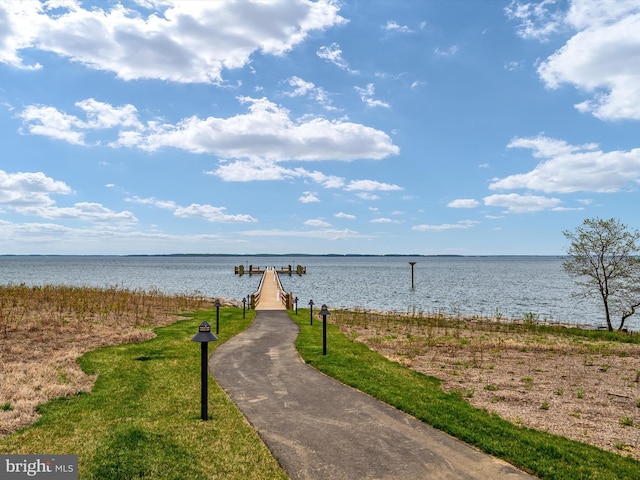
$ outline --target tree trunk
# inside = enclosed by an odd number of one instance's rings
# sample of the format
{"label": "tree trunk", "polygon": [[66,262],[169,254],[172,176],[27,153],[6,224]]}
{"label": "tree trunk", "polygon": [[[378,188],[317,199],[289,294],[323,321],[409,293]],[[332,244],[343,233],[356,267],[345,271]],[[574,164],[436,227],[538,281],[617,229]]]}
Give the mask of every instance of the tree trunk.
{"label": "tree trunk", "polygon": [[614,331],[611,320],[611,316],[607,296],[603,293],[605,292],[601,292],[601,294],[604,306],[605,311],[605,315],[608,329],[608,331]]}
{"label": "tree trunk", "polygon": [[630,306],[630,311],[626,312],[623,312],[621,319],[620,325],[618,329],[618,331],[622,331],[623,330],[626,319],[634,314],[636,310],[636,308],[640,306],[640,303],[637,303]]}

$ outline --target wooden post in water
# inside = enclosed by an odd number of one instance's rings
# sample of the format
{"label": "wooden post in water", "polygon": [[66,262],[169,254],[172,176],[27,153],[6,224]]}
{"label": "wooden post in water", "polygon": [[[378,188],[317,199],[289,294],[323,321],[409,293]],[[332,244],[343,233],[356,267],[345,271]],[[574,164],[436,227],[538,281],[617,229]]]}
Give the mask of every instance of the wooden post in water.
{"label": "wooden post in water", "polygon": [[409,263],[411,266],[411,288],[414,289],[414,265],[417,263],[414,261],[409,262]]}

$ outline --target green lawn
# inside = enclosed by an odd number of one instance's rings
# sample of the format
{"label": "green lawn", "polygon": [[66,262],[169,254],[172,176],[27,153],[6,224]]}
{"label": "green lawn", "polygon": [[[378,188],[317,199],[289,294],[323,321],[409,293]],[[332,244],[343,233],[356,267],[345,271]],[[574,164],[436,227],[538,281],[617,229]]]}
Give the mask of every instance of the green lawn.
{"label": "green lawn", "polygon": [[439,380],[416,372],[391,361],[369,349],[365,345],[351,341],[335,325],[327,324],[327,356],[322,356],[322,321],[315,321],[313,326],[309,326],[309,310],[299,310],[298,315],[290,311],[290,315],[300,326],[300,334],[297,340],[296,347],[305,361],[324,373],[373,396],[427,423],[541,478],[574,480],[579,479],[640,479],[640,462],[582,443],[528,428],[517,426],[483,410],[473,407],[458,394],[446,393],[441,389]]}
{"label": "green lawn", "polygon": [[[141,343],[104,348],[88,353],[81,358],[81,365],[86,372],[99,374],[92,392],[52,401],[40,407],[41,419],[35,424],[1,440],[0,451],[4,453],[22,453],[79,454],[79,478],[112,480],[143,479],[165,479],[186,480],[209,479],[284,479],[288,478],[255,432],[216,383],[210,378],[208,392],[210,421],[201,421],[200,416],[200,344],[191,341],[201,320],[207,320],[215,328],[215,311],[195,312],[193,319],[182,321],[157,330],[157,338]],[[220,341],[209,343],[209,353],[222,342],[246,328],[255,316],[251,311],[243,321],[241,309],[223,308],[220,312]]]}

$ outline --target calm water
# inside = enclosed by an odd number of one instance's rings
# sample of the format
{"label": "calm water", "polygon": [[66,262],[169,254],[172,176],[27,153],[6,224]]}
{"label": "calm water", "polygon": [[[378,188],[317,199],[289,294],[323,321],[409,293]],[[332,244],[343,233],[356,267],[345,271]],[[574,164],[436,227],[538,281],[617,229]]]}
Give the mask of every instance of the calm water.
{"label": "calm water", "polygon": [[[234,276],[235,265],[280,266],[301,264],[307,266],[307,275],[280,276],[284,287],[298,297],[300,307],[306,307],[311,298],[317,306],[325,303],[331,308],[343,307],[472,315],[493,316],[498,312],[507,318],[520,318],[527,312],[537,313],[540,319],[556,322],[598,325],[604,323],[600,303],[573,298],[574,282],[562,269],[563,259],[558,257],[233,257],[153,257],[81,256],[0,256],[0,284],[23,283],[30,285],[60,284],[103,287],[116,286],[124,288],[149,290],[156,289],[166,293],[201,293],[208,296],[240,299],[257,289],[260,276]],[[408,261],[417,261],[414,270],[415,288],[411,289],[411,268]],[[632,317],[629,327],[638,330],[638,319]]]}

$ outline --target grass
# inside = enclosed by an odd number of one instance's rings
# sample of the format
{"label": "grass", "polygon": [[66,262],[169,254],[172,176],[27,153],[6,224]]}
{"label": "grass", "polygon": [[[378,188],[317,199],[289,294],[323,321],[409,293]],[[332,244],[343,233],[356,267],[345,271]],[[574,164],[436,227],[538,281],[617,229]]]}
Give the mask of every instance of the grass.
{"label": "grass", "polygon": [[[78,453],[81,479],[287,479],[260,439],[216,383],[209,381],[209,422],[200,421],[199,345],[190,341],[202,319],[215,324],[215,310],[197,310],[190,318],[156,330],[157,338],[140,343],[118,345],[94,349],[79,359],[85,371],[98,377],[91,391],[56,399],[38,407],[41,418],[36,423],[0,440],[1,453]],[[334,324],[328,323],[328,356],[322,356],[321,321],[308,326],[308,310],[301,310],[297,317],[302,331],[296,344],[306,362],[325,372],[483,450],[545,479],[606,479],[637,478],[640,462],[572,440],[517,425],[470,405],[466,398],[474,394],[473,389],[444,393],[439,381],[390,361],[342,334]],[[109,290],[18,286],[0,287],[0,361],[24,358],[36,345],[50,353],[53,341],[61,352],[64,346],[77,345],[84,337],[98,337],[121,328],[149,328],[158,319],[154,309],[176,312],[205,300],[196,297],[181,305],[156,293],[131,292],[113,287]],[[210,350],[247,327],[254,316],[251,311],[244,320],[240,308],[222,308],[220,341],[210,344]],[[585,337],[588,346],[598,349],[601,340],[637,343],[639,336],[567,329],[565,334]],[[488,348],[502,348],[483,341],[472,340],[469,347],[476,353],[476,363],[481,366]],[[58,366],[42,385],[55,381],[67,384],[73,371]],[[435,326],[424,324],[426,340],[435,346],[443,341]],[[15,413],[18,404],[9,397],[0,399],[0,413]],[[523,327],[542,337],[548,327],[526,323]],[[406,352],[413,355],[418,343],[413,336],[406,336]],[[452,340],[461,341],[459,329],[446,323]],[[629,444],[619,441],[616,449],[627,453]],[[126,326],[124,319],[125,312],[133,312]],[[619,422],[635,428],[625,417]],[[497,325],[495,329],[510,329],[510,325]],[[36,344],[23,343],[32,336]],[[585,393],[578,389],[576,396],[583,398]]]}
{"label": "grass", "polygon": [[353,341],[340,332],[339,328],[331,323],[327,324],[327,356],[322,356],[322,325],[309,326],[308,311],[300,310],[298,315],[290,315],[300,325],[300,334],[295,345],[305,361],[326,374],[373,396],[488,453],[505,460],[541,478],[548,479],[612,479],[637,478],[640,467],[640,462],[576,441],[514,424],[486,411],[473,407],[458,393],[447,393],[442,390],[438,379],[416,372],[389,360],[358,342]]}
{"label": "grass", "polygon": [[[39,407],[40,419],[33,425],[0,440],[0,452],[7,454],[45,453],[58,454],[71,453],[79,455],[79,475],[81,479],[190,479],[286,479],[286,476],[259,437],[217,384],[210,380],[208,392],[210,421],[200,420],[200,344],[189,341],[197,331],[197,325],[204,320],[215,325],[215,310],[202,310],[194,313],[191,318],[155,330],[158,337],[144,342],[106,347],[92,351],[81,357],[80,362],[86,372],[97,375],[97,380],[91,392],[53,400]],[[221,308],[219,342],[209,343],[209,353],[222,342],[246,328],[253,319],[254,311],[242,319],[242,309]]]}

